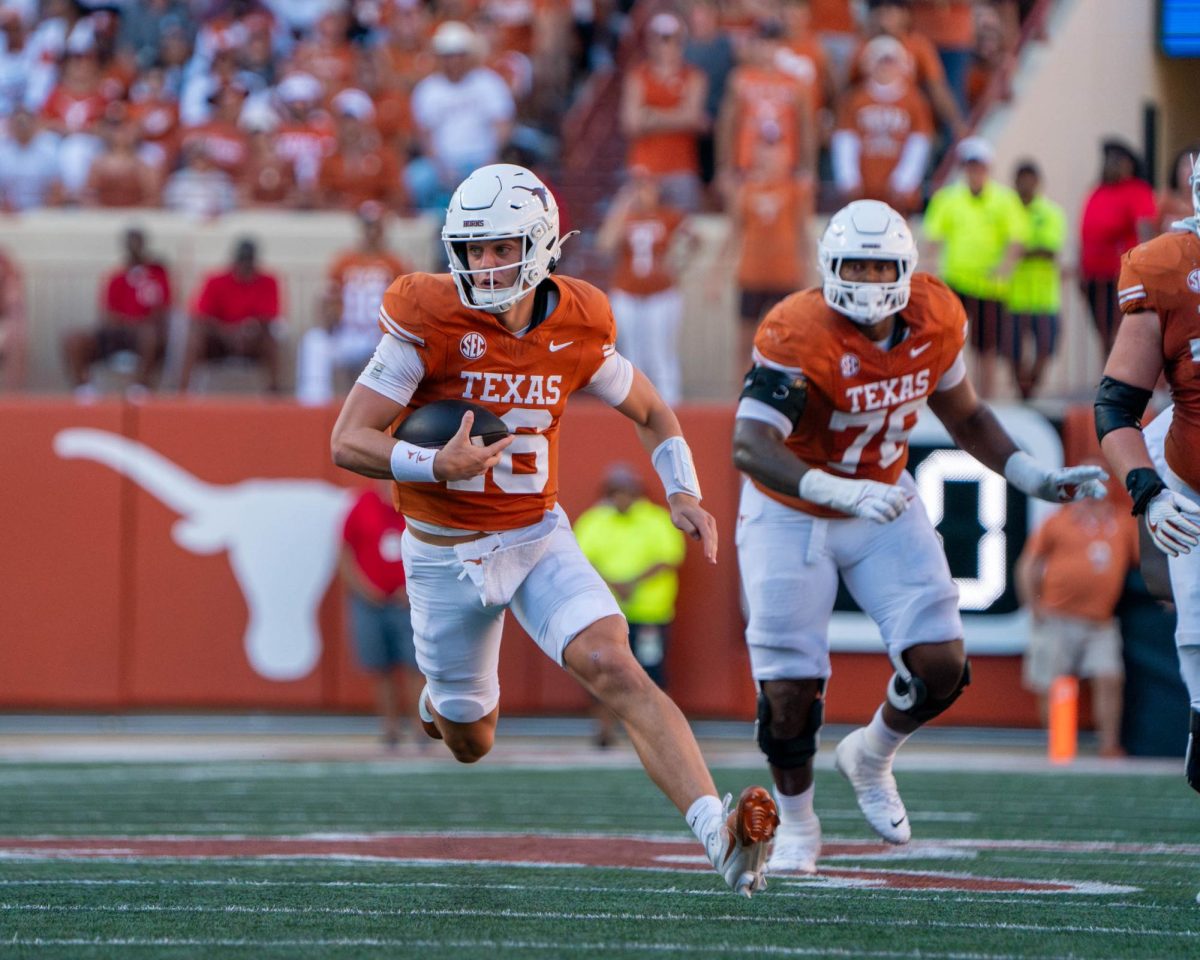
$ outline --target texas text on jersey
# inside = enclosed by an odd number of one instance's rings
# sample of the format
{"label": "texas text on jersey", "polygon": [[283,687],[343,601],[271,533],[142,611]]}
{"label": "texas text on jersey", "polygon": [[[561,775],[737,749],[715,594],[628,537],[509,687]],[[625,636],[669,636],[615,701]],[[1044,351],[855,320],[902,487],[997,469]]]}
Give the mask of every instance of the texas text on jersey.
{"label": "texas text on jersey", "polygon": [[[895,484],[907,463],[908,438],[927,399],[957,362],[965,341],[966,318],[959,300],[943,283],[927,273],[912,276],[910,302],[898,317],[908,335],[887,350],[868,339],[857,325],[830,308],[819,288],[799,292],[782,301],[766,316],[755,338],[755,362],[797,373],[807,384],[806,409],[785,444],[804,463],[841,476]],[[804,512],[823,517],[842,517],[840,512],[771,490],[755,480],[756,486],[768,496]]]}
{"label": "texas text on jersey", "polygon": [[1124,254],[1118,288],[1122,314],[1150,311],[1158,314],[1162,331],[1164,372],[1171,389],[1176,411],[1165,442],[1166,460],[1171,469],[1193,489],[1200,489],[1200,237],[1190,231],[1164,234]]}
{"label": "texas text on jersey", "polygon": [[433,401],[451,398],[468,399],[497,413],[516,437],[492,471],[464,482],[395,484],[397,508],[407,517],[432,524],[472,530],[505,530],[538,523],[556,503],[558,486],[558,423],[570,394],[588,384],[615,347],[615,326],[605,294],[583,281],[561,276],[548,281],[558,289],[559,302],[547,318],[519,337],[508,331],[495,315],[464,307],[451,275],[417,274],[399,277],[385,293],[380,312],[381,329],[417,349],[425,373],[408,406],[409,412]]}

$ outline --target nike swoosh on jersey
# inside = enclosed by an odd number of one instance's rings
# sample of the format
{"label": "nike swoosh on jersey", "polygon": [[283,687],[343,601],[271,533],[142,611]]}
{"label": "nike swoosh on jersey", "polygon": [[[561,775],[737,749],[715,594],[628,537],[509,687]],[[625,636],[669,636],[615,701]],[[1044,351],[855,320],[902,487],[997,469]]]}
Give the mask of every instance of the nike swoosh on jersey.
{"label": "nike swoosh on jersey", "polygon": [[909,349],[910,357],[915,358],[921,354],[933,344],[931,342],[927,342],[919,347],[913,347]]}
{"label": "nike swoosh on jersey", "polygon": [[548,346],[549,352],[556,352],[565,348],[573,344],[574,341],[569,341],[561,343],[561,344],[551,341]]}

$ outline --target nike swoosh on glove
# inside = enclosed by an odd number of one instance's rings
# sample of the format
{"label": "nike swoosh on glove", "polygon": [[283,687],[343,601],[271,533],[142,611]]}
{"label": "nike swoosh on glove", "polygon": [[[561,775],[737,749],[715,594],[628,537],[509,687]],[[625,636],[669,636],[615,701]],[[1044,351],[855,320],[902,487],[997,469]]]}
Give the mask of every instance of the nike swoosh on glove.
{"label": "nike swoosh on glove", "polygon": [[886,523],[897,519],[908,507],[909,499],[905,490],[901,487],[868,480],[857,480],[838,477],[817,469],[809,469],[802,478],[799,485],[800,496],[805,500],[833,508],[842,512],[879,523]]}
{"label": "nike swoosh on glove", "polygon": [[1145,513],[1147,527],[1156,546],[1169,556],[1174,557],[1189,553],[1200,541],[1200,505],[1167,489],[1163,489],[1150,500]]}
{"label": "nike swoosh on glove", "polygon": [[1012,485],[1028,495],[1051,502],[1064,503],[1087,499],[1103,499],[1107,492],[1105,484],[1109,476],[1101,467],[1088,465],[1048,470],[1037,464],[1028,454],[1019,451],[1011,456],[1005,466],[1004,475]]}

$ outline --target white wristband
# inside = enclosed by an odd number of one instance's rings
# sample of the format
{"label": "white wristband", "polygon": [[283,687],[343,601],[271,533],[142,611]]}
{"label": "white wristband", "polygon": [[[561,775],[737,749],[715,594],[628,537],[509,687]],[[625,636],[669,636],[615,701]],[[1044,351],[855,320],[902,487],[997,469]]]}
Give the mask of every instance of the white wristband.
{"label": "white wristband", "polygon": [[1040,496],[1047,479],[1048,473],[1045,469],[1036,463],[1031,456],[1023,451],[1018,450],[1009,457],[1004,466],[1004,475],[1006,479],[1013,487],[1030,496]]}
{"label": "white wristband", "polygon": [[437,451],[419,446],[406,441],[397,441],[390,454],[390,463],[392,475],[397,482],[437,482],[434,472],[434,461]]}
{"label": "white wristband", "polygon": [[830,507],[849,513],[862,491],[862,484],[849,479],[838,477],[817,468],[809,468],[803,475],[798,485],[798,493],[800,498],[814,504]]}
{"label": "white wristband", "polygon": [[652,463],[659,476],[668,497],[676,493],[684,493],[701,499],[700,487],[691,452],[685,440],[680,436],[674,436],[665,440],[655,448],[651,456]]}

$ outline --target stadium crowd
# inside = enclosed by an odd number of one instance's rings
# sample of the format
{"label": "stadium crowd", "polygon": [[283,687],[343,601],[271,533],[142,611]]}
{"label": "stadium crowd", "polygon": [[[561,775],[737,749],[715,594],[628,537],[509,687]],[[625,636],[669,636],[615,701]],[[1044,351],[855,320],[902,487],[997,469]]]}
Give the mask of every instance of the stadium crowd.
{"label": "stadium crowd", "polygon": [[[1052,201],[1037,192],[1037,165],[1026,163],[1011,190],[1005,171],[989,171],[990,148],[969,134],[973,112],[990,96],[1004,97],[1031,0],[685,0],[678,4],[600,0],[120,0],[5,0],[0,9],[0,210],[14,215],[37,207],[166,208],[202,220],[254,207],[342,210],[375,219],[444,209],[453,187],[478,165],[509,159],[535,167],[555,189],[564,212],[595,232],[600,267],[582,264],[583,275],[608,275],[625,350],[674,404],[683,397],[676,339],[682,324],[679,253],[696,247],[687,214],[724,211],[733,225],[726,260],[737,264],[742,367],[754,326],[775,302],[815,279],[809,239],[815,213],[855,199],[882,199],[906,215],[924,208],[932,196],[931,173],[944,155],[978,170],[987,189],[933,204],[958,235],[936,237],[941,258],[936,270],[968,303],[985,396],[993,392],[995,357],[1009,359],[1022,396],[1034,396],[1056,344],[1063,225]],[[1180,188],[1155,201],[1131,149],[1117,142],[1105,154],[1104,186],[1083,221],[1081,280],[1104,344],[1114,328],[1116,256],[1188,199]],[[379,269],[347,271],[341,254],[331,266],[317,327],[297,339],[297,391],[307,403],[329,399],[334,371],[360,361],[373,324],[361,304],[379,293]],[[618,179],[629,185],[595,205],[574,202],[570,178],[558,163],[562,122],[588,80],[620,64],[619,124],[626,150]],[[136,384],[153,387],[165,337],[160,309],[186,308],[193,327],[213,318],[199,307],[204,280],[181,296],[121,313],[102,290],[99,331],[70,339],[63,349],[71,383],[89,393],[87,365],[114,352],[138,353]],[[195,363],[232,352],[264,363],[267,385],[282,385],[274,338],[191,336],[186,351],[184,386]],[[20,257],[10,251],[4,271],[2,382],[21,383]],[[379,239],[368,251],[386,270],[399,263]],[[985,236],[983,221],[1001,208],[1006,235]],[[139,340],[121,326],[137,321],[156,329]],[[966,230],[962,214],[973,206],[989,211]],[[1013,283],[976,279],[999,268]]]}

